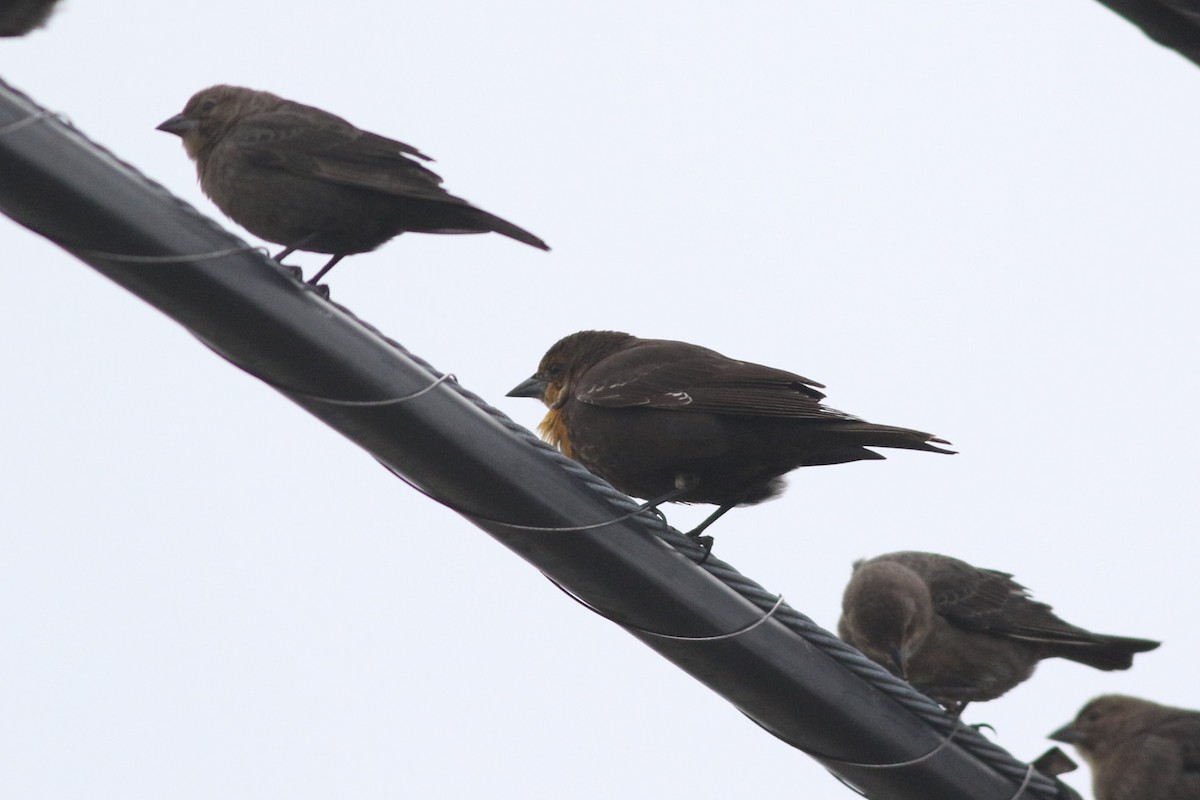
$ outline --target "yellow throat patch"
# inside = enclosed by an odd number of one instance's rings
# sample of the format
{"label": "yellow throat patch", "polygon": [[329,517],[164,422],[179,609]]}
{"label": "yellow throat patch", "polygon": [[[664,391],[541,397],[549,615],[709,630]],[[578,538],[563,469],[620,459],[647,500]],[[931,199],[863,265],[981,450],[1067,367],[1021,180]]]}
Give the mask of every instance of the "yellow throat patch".
{"label": "yellow throat patch", "polygon": [[544,400],[550,409],[538,426],[538,431],[544,440],[557,448],[566,456],[574,459],[574,453],[570,442],[569,433],[559,407],[559,402],[566,390],[566,386],[551,386],[547,387]]}

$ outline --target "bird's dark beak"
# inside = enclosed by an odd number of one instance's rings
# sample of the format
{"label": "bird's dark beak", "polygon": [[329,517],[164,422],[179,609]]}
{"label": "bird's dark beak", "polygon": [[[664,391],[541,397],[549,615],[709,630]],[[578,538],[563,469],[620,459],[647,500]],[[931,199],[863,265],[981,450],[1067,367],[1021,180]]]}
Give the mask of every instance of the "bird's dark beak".
{"label": "bird's dark beak", "polygon": [[196,120],[187,118],[182,114],[177,114],[158,125],[155,129],[180,136],[196,128],[198,124]]}
{"label": "bird's dark beak", "polygon": [[524,381],[507,393],[507,397],[526,397],[540,399],[544,397],[547,387],[547,382],[539,378],[536,375]]}
{"label": "bird's dark beak", "polygon": [[1069,744],[1073,744],[1079,741],[1081,737],[1079,731],[1075,728],[1073,723],[1070,723],[1048,735],[1048,739]]}

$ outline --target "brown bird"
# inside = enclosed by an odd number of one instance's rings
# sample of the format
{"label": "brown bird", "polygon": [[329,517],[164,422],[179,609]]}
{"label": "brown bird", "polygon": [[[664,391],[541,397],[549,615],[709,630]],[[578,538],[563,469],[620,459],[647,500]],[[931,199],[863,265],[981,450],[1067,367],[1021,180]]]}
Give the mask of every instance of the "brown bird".
{"label": "brown bird", "polygon": [[837,628],[842,639],[941,704],[959,712],[968,702],[995,699],[1030,677],[1041,658],[1061,657],[1105,671],[1129,669],[1134,654],[1155,649],[1159,642],[1096,634],[1058,619],[1049,605],[1034,600],[1008,573],[979,568],[958,559],[938,554],[912,551],[892,553],[856,562],[843,598],[843,613]]}
{"label": "brown bird", "polygon": [[432,160],[412,146],[358,129],[346,120],[315,107],[299,104],[269,93],[220,84],[195,93],[182,112],[158,125],[157,129],[180,136],[189,157],[195,161],[202,191],[227,215],[258,237],[286,246],[275,258],[280,260],[296,250],[332,254],[332,258],[309,283],[314,283],[346,255],[371,251],[402,232],[457,234],[493,231],[546,251],[550,248],[540,238],[443,190],[440,177],[413,159]]}
{"label": "brown bird", "polygon": [[1094,800],[1197,800],[1200,796],[1200,712],[1167,706],[1133,697],[1118,695],[1105,695],[1093,699],[1082,708],[1075,720],[1048,736],[1053,740],[1072,744],[1092,770]]}
{"label": "brown bird", "polygon": [[659,502],[710,503],[720,508],[690,534],[695,536],[733,506],[754,504],[777,496],[785,486],[781,475],[799,467],[885,458],[865,447],[876,446],[950,453],[930,443],[949,443],[920,431],[873,424],[822,405],[821,384],[793,373],[729,358],[703,347],[677,341],[642,339],[616,331],[582,331],[561,339],[543,357],[535,374],[509,392],[507,396],[540,398],[550,410],[538,427],[544,438],[625,493]]}

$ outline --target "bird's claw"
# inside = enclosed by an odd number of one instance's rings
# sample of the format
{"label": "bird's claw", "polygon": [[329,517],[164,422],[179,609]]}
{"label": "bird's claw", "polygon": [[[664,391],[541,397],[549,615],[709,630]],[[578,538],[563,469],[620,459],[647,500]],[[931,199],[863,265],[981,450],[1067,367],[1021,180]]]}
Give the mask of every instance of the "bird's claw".
{"label": "bird's claw", "polygon": [[694,532],[689,532],[686,536],[695,540],[703,549],[703,555],[701,559],[695,563],[699,565],[705,564],[711,555],[714,543],[713,537],[708,535],[694,535]]}

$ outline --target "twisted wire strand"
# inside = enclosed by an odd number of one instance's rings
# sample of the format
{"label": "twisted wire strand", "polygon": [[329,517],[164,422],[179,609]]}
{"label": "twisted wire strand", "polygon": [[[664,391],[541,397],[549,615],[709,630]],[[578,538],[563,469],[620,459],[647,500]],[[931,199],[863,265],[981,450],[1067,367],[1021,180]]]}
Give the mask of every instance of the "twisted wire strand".
{"label": "twisted wire strand", "polygon": [[658,638],[687,642],[712,642],[733,639],[748,633],[766,623],[784,603],[783,596],[779,595],[775,604],[764,614],[740,628],[723,634],[687,636],[656,631],[622,620],[590,603],[572,592],[551,576],[543,572],[543,576],[559,590],[580,605],[595,614],[626,629]]}
{"label": "twisted wire strand", "polygon": [[[949,735],[957,722],[938,705],[880,667],[749,578],[716,557],[710,557],[698,566],[765,612],[778,605],[772,617],[942,734]],[[561,453],[457,382],[446,380],[443,384],[488,415],[505,429],[538,450],[614,506],[619,513],[640,513],[636,502]],[[958,745],[997,772],[1020,784],[1015,799],[1028,791],[1041,800],[1058,800],[1059,794],[1054,782],[967,726],[959,730]],[[140,181],[166,204],[188,215],[216,236],[231,242],[231,247],[254,250],[217,223],[121,158],[72,127],[68,130]],[[65,124],[53,113],[40,108],[32,99],[0,78],[0,88],[41,110],[24,118],[0,126],[0,136],[6,136],[37,122]],[[687,552],[703,548],[656,516],[643,516],[642,526],[674,548]],[[436,377],[443,378],[443,373],[341,305],[331,303]],[[110,260],[123,254],[107,254]]]}

